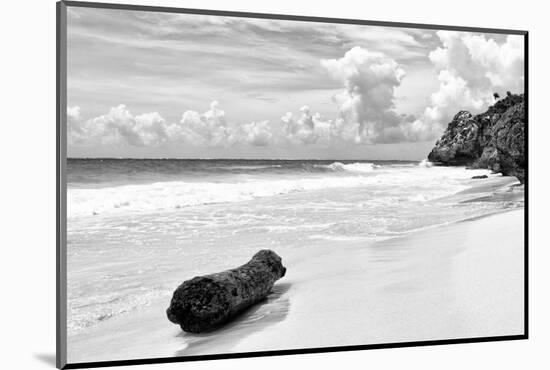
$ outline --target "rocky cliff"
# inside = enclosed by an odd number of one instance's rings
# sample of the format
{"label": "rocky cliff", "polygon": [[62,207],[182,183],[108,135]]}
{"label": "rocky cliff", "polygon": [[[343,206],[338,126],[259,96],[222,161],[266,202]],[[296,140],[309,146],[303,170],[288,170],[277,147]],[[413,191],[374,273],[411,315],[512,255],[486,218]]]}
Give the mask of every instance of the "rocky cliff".
{"label": "rocky cliff", "polygon": [[459,111],[448,125],[446,130],[428,156],[428,160],[445,165],[465,165],[477,168],[487,168],[504,175],[515,176],[524,184],[525,178],[525,117],[524,94],[517,95],[508,93],[506,97],[498,101],[485,112],[474,116],[466,111]]}

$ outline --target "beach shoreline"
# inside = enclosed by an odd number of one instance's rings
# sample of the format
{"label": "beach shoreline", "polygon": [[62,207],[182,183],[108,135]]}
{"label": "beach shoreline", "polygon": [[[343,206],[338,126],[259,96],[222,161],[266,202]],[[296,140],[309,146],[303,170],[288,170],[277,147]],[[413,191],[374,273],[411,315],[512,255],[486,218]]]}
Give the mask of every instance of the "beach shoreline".
{"label": "beach shoreline", "polygon": [[68,336],[68,359],[70,363],[216,354],[431,340],[516,335],[523,334],[524,208],[518,208],[415,232],[383,241],[348,243],[338,248],[331,248],[331,241],[326,241],[311,250],[303,251],[303,258],[283,259],[288,275],[276,283],[272,293],[265,302],[252,307],[230,323],[212,332],[201,334],[184,333],[166,318],[165,311],[169,301],[157,300],[148,307],[101,323],[85,332]]}

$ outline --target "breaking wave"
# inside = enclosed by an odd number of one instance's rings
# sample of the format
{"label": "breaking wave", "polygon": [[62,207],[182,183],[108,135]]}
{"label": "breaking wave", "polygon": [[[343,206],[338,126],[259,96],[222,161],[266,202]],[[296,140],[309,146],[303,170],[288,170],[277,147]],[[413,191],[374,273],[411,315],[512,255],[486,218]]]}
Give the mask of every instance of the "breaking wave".
{"label": "breaking wave", "polygon": [[239,182],[186,182],[176,181],[137,185],[129,185],[96,189],[68,189],[68,217],[85,216],[129,212],[153,212],[207,204],[244,201],[253,199],[300,192],[334,188],[347,188],[363,186],[373,182],[371,177],[359,176],[331,177],[327,176],[295,179],[263,180],[254,180]]}
{"label": "breaking wave", "polygon": [[362,163],[358,162],[354,163],[346,164],[339,162],[335,162],[328,165],[323,165],[321,166],[327,168],[333,171],[346,171],[360,173],[366,173],[374,171],[377,166],[372,163]]}
{"label": "breaking wave", "polygon": [[418,166],[420,167],[429,168],[433,166],[433,163],[427,160],[428,159],[423,159],[423,160],[419,162]]}
{"label": "breaking wave", "polygon": [[[132,213],[148,213],[175,210],[187,207],[221,203],[230,203],[289,194],[324,190],[362,188],[382,194],[392,189],[402,188],[406,189],[405,193],[411,193],[410,201],[423,201],[454,193],[468,187],[463,181],[469,180],[473,175],[490,173],[486,170],[467,170],[459,168],[450,168],[438,167],[436,172],[419,170],[420,166],[429,168],[429,162],[423,162],[417,166],[383,167],[370,163],[348,163],[335,162],[330,164],[315,165],[318,171],[305,173],[290,172],[276,176],[272,174],[252,175],[238,175],[220,178],[206,178],[202,181],[164,181],[146,184],[131,184],[106,187],[72,188],[67,189],[67,214],[68,218],[101,215]],[[421,189],[421,194],[416,190],[408,187],[410,183],[417,184]]]}

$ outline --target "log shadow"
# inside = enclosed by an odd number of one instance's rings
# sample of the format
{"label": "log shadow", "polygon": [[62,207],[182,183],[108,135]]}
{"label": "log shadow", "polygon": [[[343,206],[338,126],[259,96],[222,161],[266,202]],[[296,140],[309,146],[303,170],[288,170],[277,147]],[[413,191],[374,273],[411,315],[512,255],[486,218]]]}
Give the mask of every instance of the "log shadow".
{"label": "log shadow", "polygon": [[249,335],[260,332],[267,327],[284,320],[287,316],[290,309],[290,300],[285,294],[292,286],[288,283],[282,283],[274,286],[270,294],[263,300],[244,310],[229,322],[207,331],[197,334],[184,332],[180,332],[177,336],[182,338],[186,342],[186,347],[176,352],[174,356],[199,355],[209,353],[223,353],[228,351],[241,340]]}

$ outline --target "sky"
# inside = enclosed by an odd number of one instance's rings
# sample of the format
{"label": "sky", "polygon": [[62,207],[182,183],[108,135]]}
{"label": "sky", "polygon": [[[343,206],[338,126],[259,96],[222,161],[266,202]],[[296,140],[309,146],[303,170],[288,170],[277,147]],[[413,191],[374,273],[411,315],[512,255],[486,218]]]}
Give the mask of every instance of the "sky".
{"label": "sky", "polygon": [[330,159],[424,159],[454,115],[462,109],[478,114],[494,102],[493,93],[523,92],[524,53],[523,36],[279,20],[69,7],[67,17],[67,124],[69,157]]}

